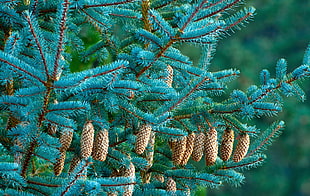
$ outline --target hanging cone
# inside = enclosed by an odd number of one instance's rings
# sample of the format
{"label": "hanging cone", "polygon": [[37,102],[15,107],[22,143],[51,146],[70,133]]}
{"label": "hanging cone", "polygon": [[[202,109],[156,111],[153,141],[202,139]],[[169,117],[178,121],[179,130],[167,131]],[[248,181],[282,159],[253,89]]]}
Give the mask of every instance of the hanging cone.
{"label": "hanging cone", "polygon": [[61,151],[60,157],[57,159],[55,164],[54,165],[54,174],[57,176],[61,174],[64,167],[64,164],[66,155],[66,151],[62,152]]}
{"label": "hanging cone", "polygon": [[235,149],[234,151],[233,160],[234,162],[238,162],[242,160],[246,154],[248,150],[250,143],[250,139],[249,135],[245,133],[245,134],[240,135],[240,137],[237,144]]}
{"label": "hanging cone", "polygon": [[234,136],[234,131],[232,129],[228,128],[226,128],[222,136],[222,140],[220,148],[220,156],[223,161],[227,161],[230,157],[232,153],[233,148]]}
{"label": "hanging cone", "polygon": [[195,133],[192,133],[188,135],[186,141],[186,148],[184,152],[183,157],[180,163],[180,165],[186,165],[193,151],[195,137]]}
{"label": "hanging cone", "polygon": [[217,156],[218,152],[217,134],[217,130],[216,132],[215,128],[210,128],[208,132],[206,133],[205,144],[205,150],[204,148],[205,153],[205,157],[206,165],[209,166],[213,165],[216,161]]}
{"label": "hanging cone", "polygon": [[168,77],[167,75],[166,82],[169,87],[172,87],[173,79],[173,68],[169,65],[167,65]]}
{"label": "hanging cone", "polygon": [[64,129],[61,133],[60,137],[60,141],[61,145],[60,150],[61,152],[66,151],[69,147],[71,143],[73,135],[73,130],[68,128],[69,129]]}
{"label": "hanging cone", "polygon": [[81,147],[81,158],[86,159],[91,155],[93,146],[94,136],[94,128],[91,122],[89,121],[85,123],[82,131],[80,143]]}
{"label": "hanging cone", "polygon": [[[124,168],[122,172],[122,176],[125,177],[130,177],[134,178],[135,176],[135,167],[133,163],[130,163],[129,168]],[[129,185],[124,187],[125,191],[124,190],[123,196],[131,196],[133,192],[134,187],[133,185]]]}
{"label": "hanging cone", "polygon": [[109,141],[108,132],[105,128],[104,130],[100,130],[97,134],[95,138],[92,154],[93,159],[101,161],[105,161],[108,153]]}
{"label": "hanging cone", "polygon": [[194,144],[193,151],[191,156],[193,160],[198,162],[199,161],[200,161],[203,155],[204,150],[205,134],[201,132],[197,135],[196,136],[194,140]]}
{"label": "hanging cone", "polygon": [[135,167],[133,163],[130,163],[129,168],[122,168],[121,171],[123,177],[134,177],[135,175]]}
{"label": "hanging cone", "polygon": [[175,166],[176,165],[180,165],[181,161],[182,161],[184,153],[186,149],[186,145],[187,137],[182,137],[181,139],[175,140],[172,142],[172,149],[171,147],[172,153],[172,160]]}
{"label": "hanging cone", "polygon": [[150,136],[152,129],[150,125],[148,124],[142,124],[139,129],[139,133],[138,131],[136,140],[135,149],[135,150],[137,154],[142,154],[144,152],[147,145],[149,141]]}
{"label": "hanging cone", "polygon": [[171,192],[175,192],[176,190],[176,182],[170,177],[169,177],[166,183],[166,191]]}
{"label": "hanging cone", "polygon": [[74,156],[71,161],[71,162],[68,172],[69,173],[73,172],[77,165],[80,163],[81,159],[79,156]]}

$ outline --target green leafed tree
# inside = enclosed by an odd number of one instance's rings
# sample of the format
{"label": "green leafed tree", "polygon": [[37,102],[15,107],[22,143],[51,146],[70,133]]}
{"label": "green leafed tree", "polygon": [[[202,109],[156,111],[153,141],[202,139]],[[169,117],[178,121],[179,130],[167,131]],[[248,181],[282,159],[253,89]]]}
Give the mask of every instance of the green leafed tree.
{"label": "green leafed tree", "polygon": [[[245,180],[242,171],[260,166],[266,159],[264,152],[284,127],[284,122],[279,120],[273,123],[265,130],[260,130],[253,124],[248,124],[248,120],[276,116],[283,108],[283,97],[294,96],[303,102],[305,95],[298,82],[310,76],[310,46],[306,51],[303,62],[291,72],[287,72],[287,62],[281,58],[276,64],[274,77],[266,68],[257,74],[260,84],[250,86],[244,91],[226,87],[230,82],[237,79],[240,71],[235,69],[216,70],[212,65],[217,43],[252,19],[255,11],[254,7],[244,7],[242,0],[181,0],[124,0],[34,1],[0,1],[0,28],[2,36],[0,56],[0,77],[1,91],[0,104],[2,123],[0,135],[1,148],[0,177],[0,194],[8,195],[189,195],[200,187],[216,188],[227,184],[237,186]],[[182,52],[183,46],[194,45],[201,53],[198,60],[191,59]],[[97,42],[90,45],[83,38],[84,29],[94,29],[99,37]],[[74,66],[72,58],[76,55],[90,68],[73,73],[69,68]]]}

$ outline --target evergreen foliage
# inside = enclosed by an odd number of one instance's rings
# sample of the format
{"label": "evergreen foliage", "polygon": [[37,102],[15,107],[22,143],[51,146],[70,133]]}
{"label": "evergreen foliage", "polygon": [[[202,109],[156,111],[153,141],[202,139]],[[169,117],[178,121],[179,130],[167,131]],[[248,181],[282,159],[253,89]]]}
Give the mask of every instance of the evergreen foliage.
{"label": "evergreen foliage", "polygon": [[[253,17],[255,9],[251,7],[238,9],[244,1],[238,0],[221,1],[191,0],[176,1],[172,0],[124,0],[44,1],[32,0],[30,1],[1,1],[0,14],[2,41],[0,47],[1,116],[3,120],[0,135],[1,160],[0,165],[0,193],[4,195],[130,195],[134,194],[149,195],[188,195],[190,190],[194,190],[199,186],[215,188],[227,183],[237,186],[243,182],[244,178],[241,171],[259,166],[265,161],[264,151],[281,132],[284,126],[284,121],[277,121],[266,130],[259,130],[254,126],[246,125],[247,119],[275,116],[282,110],[282,97],[293,96],[305,101],[305,95],[298,82],[310,76],[310,46],[307,51],[302,65],[288,73],[286,60],[280,59],[276,65],[275,79],[266,69],[260,73],[261,85],[251,85],[245,92],[236,89],[225,99],[221,98],[227,91],[227,84],[238,77],[239,70],[233,69],[210,71],[211,62],[218,41],[241,27]],[[184,164],[174,164],[173,155],[176,150],[175,144],[193,134],[197,135],[205,133],[205,143],[212,145],[212,161],[208,161],[204,168],[196,167],[191,160]],[[248,152],[238,161],[231,160],[223,161],[217,155],[218,142],[226,128],[232,129],[237,136],[246,135],[251,138]],[[108,130],[108,151],[104,162],[91,157],[94,138],[101,130]],[[92,58],[97,58],[100,65],[80,72],[71,72],[69,66],[72,59],[71,50],[76,50],[83,61],[88,61]],[[101,35],[101,41],[86,49],[80,35],[83,27],[92,25]],[[201,57],[197,65],[179,50],[187,43],[192,44],[202,49]],[[65,132],[73,133],[69,143],[64,144],[62,137]],[[183,147],[178,147],[177,152],[182,158],[187,146],[185,139]],[[157,180],[159,175],[163,175],[164,181]],[[212,129],[212,142],[208,139]],[[149,127],[140,130],[145,124]],[[194,145],[191,151],[197,152]]]}

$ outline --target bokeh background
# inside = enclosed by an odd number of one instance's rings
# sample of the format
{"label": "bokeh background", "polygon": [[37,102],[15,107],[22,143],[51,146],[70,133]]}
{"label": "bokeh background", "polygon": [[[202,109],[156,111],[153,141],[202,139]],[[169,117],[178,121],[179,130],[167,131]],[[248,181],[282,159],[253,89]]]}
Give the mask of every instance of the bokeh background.
{"label": "bokeh background", "polygon": [[[239,89],[244,90],[252,84],[259,84],[259,72],[263,69],[268,69],[273,75],[276,63],[280,58],[285,58],[289,64],[288,71],[292,71],[296,67],[301,65],[304,53],[310,41],[310,0],[248,0],[245,6],[254,6],[257,10],[253,21],[249,22],[244,29],[224,38],[220,41],[214,58],[211,65],[210,69],[215,71],[230,68],[235,68],[241,71],[240,78],[229,85],[230,89]],[[249,170],[244,173],[246,178],[244,184],[240,187],[232,187],[226,184],[220,188],[213,190],[202,187],[194,194],[198,196],[263,196],[310,196],[310,85],[310,79],[303,82],[302,87],[306,92],[308,100],[302,103],[295,99],[289,97],[285,99],[284,110],[276,117],[267,119],[263,118],[249,124],[256,124],[258,128],[265,129],[274,121],[278,119],[286,121],[286,127],[282,135],[268,148],[267,155],[267,160],[264,165],[258,168]],[[72,71],[78,71],[97,64],[96,57],[86,64],[80,61],[76,53],[71,64]],[[95,31],[91,31],[87,30],[82,32],[82,36],[87,46],[97,42],[101,38]],[[184,53],[190,56],[194,62],[198,59],[199,49],[189,46],[182,49]]]}

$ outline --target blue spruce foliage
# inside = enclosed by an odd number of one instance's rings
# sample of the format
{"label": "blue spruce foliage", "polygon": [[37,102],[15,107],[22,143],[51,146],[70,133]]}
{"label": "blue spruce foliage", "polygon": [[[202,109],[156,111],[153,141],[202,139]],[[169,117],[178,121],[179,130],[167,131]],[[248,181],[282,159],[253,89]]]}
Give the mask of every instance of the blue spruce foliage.
{"label": "blue spruce foliage", "polygon": [[[267,130],[259,130],[255,126],[246,124],[247,119],[276,116],[282,109],[282,97],[294,96],[304,102],[305,94],[299,85],[300,81],[310,76],[310,45],[307,50],[302,65],[288,73],[286,60],[281,59],[277,62],[274,79],[268,70],[263,70],[259,76],[262,84],[250,86],[246,91],[235,89],[227,97],[227,84],[238,78],[240,71],[235,69],[210,71],[211,61],[216,50],[217,42],[244,26],[255,15],[255,9],[242,7],[243,0],[220,1],[192,0],[95,0],[56,0],[46,1],[31,0],[27,1],[0,1],[0,31],[3,36],[0,46],[0,110],[2,118],[0,136],[0,195],[53,195],[57,196],[72,195],[187,195],[201,186],[215,188],[228,184],[239,186],[245,180],[242,171],[260,166],[266,159],[264,152],[274,139],[278,137],[284,127],[284,121],[275,121]],[[219,142],[226,127],[233,129],[236,135],[249,134],[251,141],[247,154],[240,162],[224,161],[218,155],[215,164],[203,168],[197,167],[191,160],[182,165],[174,164],[172,158],[177,152],[180,158],[186,153],[192,153],[189,141],[185,146],[178,146],[178,142],[192,134],[208,133],[209,128],[216,128]],[[99,161],[93,157],[82,159],[80,153],[81,133],[88,139],[85,143],[89,151],[100,151],[103,146],[108,145],[106,161]],[[69,67],[72,62],[72,51],[79,53],[81,61],[88,62],[95,57],[99,65],[79,72],[71,72]],[[101,36],[100,41],[87,48],[80,34],[85,27],[93,27]],[[199,62],[195,63],[180,50],[184,44],[193,44],[202,50]],[[95,144],[97,133],[102,130],[108,130],[108,137]],[[72,139],[62,139],[62,129],[74,129]],[[146,141],[145,151],[141,154],[135,152],[135,146],[141,141]],[[90,122],[94,128],[94,133],[85,133],[84,126],[85,122]],[[150,125],[151,133],[138,129],[144,124]],[[176,182],[175,188],[166,184],[169,177]],[[60,148],[68,141],[68,149]],[[55,175],[53,170],[59,170],[61,175]]]}

